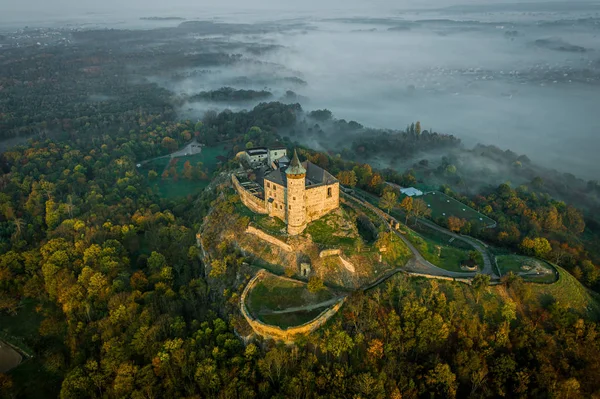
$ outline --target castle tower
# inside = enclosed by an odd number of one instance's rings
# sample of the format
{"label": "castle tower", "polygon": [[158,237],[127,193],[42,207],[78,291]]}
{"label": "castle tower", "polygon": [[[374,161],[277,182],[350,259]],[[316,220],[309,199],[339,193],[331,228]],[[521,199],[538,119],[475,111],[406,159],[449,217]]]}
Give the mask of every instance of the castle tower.
{"label": "castle tower", "polygon": [[287,226],[288,234],[295,235],[302,233],[306,226],[305,188],[306,170],[299,161],[296,150],[289,166],[285,171],[287,179]]}

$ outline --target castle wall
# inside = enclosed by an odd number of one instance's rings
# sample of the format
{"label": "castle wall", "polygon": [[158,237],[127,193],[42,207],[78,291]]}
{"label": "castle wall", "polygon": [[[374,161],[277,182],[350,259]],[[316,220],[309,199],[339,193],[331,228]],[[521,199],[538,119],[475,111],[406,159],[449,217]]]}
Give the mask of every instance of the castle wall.
{"label": "castle wall", "polygon": [[255,285],[259,281],[266,276],[266,272],[262,269],[252,278],[245,288],[242,294],[240,304],[240,309],[242,314],[248,323],[255,332],[265,338],[278,340],[293,344],[295,338],[300,335],[308,335],[326,323],[331,317],[337,313],[347,298],[345,297],[339,300],[336,304],[322,312],[319,316],[305,324],[296,327],[292,327],[285,329],[272,325],[268,325],[253,317],[248,310],[245,304],[246,299],[248,294]]}
{"label": "castle wall", "polygon": [[[339,183],[336,183],[329,185],[310,187],[307,188],[305,193],[306,209],[306,221],[307,223],[318,219],[325,214],[335,209],[339,208]],[[327,197],[328,189],[331,189],[331,197]]]}
{"label": "castle wall", "polygon": [[[267,200],[267,205],[266,205],[269,216],[278,218],[285,222],[287,222],[286,214],[287,190],[284,186],[270,182],[265,181],[265,197]],[[273,198],[273,202],[269,203],[268,200],[269,198]]]}
{"label": "castle wall", "polygon": [[265,201],[257,197],[251,193],[246,190],[240,185],[239,181],[235,175],[232,175],[232,182],[234,187],[238,193],[243,204],[256,213],[263,214],[268,214],[267,209],[265,205]]}
{"label": "castle wall", "polygon": [[262,231],[251,226],[248,226],[246,232],[255,235],[261,239],[269,243],[277,246],[287,252],[292,252],[292,247],[284,242]]}
{"label": "castle wall", "polygon": [[341,249],[325,249],[327,250],[323,250],[319,253],[319,257],[322,258],[332,256],[337,256],[341,255],[342,252]]}

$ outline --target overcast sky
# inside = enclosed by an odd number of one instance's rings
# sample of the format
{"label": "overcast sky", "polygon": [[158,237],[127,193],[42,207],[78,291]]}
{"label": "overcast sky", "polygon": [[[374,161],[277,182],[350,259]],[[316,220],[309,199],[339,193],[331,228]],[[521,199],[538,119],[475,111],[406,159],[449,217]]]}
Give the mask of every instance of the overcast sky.
{"label": "overcast sky", "polygon": [[[123,8],[132,9],[169,9],[175,11],[178,7],[187,8],[220,8],[243,9],[321,9],[344,8],[366,9],[379,8],[420,8],[443,7],[454,5],[473,4],[522,3],[518,0],[300,0],[166,0],[28,0],[0,0],[0,9],[4,12],[16,11],[20,12],[33,11],[58,11],[68,9],[87,10],[91,11],[112,10]],[[526,0],[530,2],[560,2],[560,0]]]}

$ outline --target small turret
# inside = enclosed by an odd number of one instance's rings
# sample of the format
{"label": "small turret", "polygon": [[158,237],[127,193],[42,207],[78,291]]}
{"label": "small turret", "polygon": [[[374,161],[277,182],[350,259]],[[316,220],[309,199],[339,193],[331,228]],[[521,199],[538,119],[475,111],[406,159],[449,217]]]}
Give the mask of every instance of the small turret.
{"label": "small turret", "polygon": [[285,172],[287,176],[288,175],[296,176],[300,175],[304,175],[306,174],[306,170],[302,165],[299,160],[296,149],[295,151],[294,149],[294,154],[292,160],[289,165]]}

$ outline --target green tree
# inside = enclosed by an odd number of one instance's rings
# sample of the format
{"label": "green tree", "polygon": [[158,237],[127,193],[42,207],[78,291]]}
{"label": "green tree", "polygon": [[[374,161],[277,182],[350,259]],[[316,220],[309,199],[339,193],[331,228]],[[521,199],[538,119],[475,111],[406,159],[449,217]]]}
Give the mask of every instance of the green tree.
{"label": "green tree", "polygon": [[489,285],[491,280],[490,276],[486,274],[477,274],[472,281],[472,287],[475,293],[476,299],[476,303],[479,303],[480,298],[483,293]]}
{"label": "green tree", "polygon": [[309,280],[307,286],[308,291],[312,293],[315,293],[325,288],[322,280],[320,279],[316,276],[313,276],[309,278]]}

